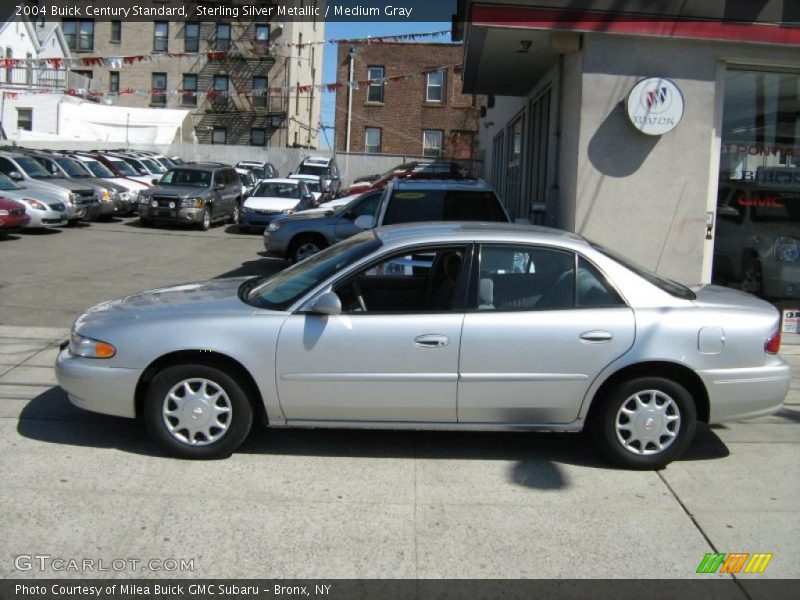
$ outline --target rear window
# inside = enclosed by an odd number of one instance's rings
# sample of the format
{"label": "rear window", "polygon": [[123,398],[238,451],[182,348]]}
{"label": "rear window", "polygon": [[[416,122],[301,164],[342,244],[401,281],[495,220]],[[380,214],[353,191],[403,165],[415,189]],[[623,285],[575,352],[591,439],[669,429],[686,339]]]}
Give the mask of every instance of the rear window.
{"label": "rear window", "polygon": [[303,164],[297,169],[297,174],[316,175],[322,177],[329,177],[329,170],[327,166],[318,165],[310,164]]}
{"label": "rear window", "polygon": [[389,200],[383,223],[385,225],[413,222],[430,221],[474,221],[507,222],[507,218],[495,194],[489,191],[451,190],[402,190],[395,190]]}

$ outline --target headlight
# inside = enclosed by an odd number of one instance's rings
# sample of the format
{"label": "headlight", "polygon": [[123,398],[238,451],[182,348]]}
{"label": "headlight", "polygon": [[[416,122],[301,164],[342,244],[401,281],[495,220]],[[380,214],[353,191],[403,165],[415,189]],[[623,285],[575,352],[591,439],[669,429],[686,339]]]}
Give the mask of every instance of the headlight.
{"label": "headlight", "polygon": [[139,193],[138,198],[138,202],[141,204],[148,204],[149,202],[149,198],[147,195]]}
{"label": "headlight", "polygon": [[68,202],[74,204],[77,198],[77,194],[71,192],[69,193],[68,194]]}
{"label": "headlight", "polygon": [[104,359],[113,357],[116,352],[114,346],[106,342],[101,341],[82,336],[73,331],[70,333],[70,340],[69,349],[72,354],[87,358],[95,358]]}
{"label": "headlight", "polygon": [[248,213],[248,214],[253,212],[253,209],[250,207],[245,205],[245,206],[242,207],[242,212],[244,213]]}
{"label": "headlight", "polygon": [[180,200],[180,207],[183,208],[198,208],[198,209],[203,207],[203,198],[185,198]]}
{"label": "headlight", "polygon": [[773,257],[775,261],[784,262],[795,262],[800,261],[800,240],[796,238],[786,237],[781,236],[781,237],[776,238]]}
{"label": "headlight", "polygon": [[130,194],[127,192],[120,192],[119,195],[120,200],[124,202],[128,202],[130,199]]}
{"label": "headlight", "polygon": [[297,207],[290,209],[286,209],[280,212],[283,214],[293,214],[296,210]]}
{"label": "headlight", "polygon": [[282,225],[280,221],[273,221],[268,225],[267,230],[271,232],[276,232],[280,229]]}
{"label": "headlight", "polygon": [[8,210],[2,209],[0,209],[0,216],[7,216],[10,214]]}
{"label": "headlight", "polygon": [[43,211],[48,210],[48,207],[43,203],[35,199],[24,199],[33,209]]}

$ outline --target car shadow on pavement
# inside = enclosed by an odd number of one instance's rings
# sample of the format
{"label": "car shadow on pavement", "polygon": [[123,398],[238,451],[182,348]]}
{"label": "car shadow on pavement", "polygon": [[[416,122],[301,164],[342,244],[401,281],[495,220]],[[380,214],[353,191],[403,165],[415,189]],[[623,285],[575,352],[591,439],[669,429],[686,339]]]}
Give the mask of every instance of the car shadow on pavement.
{"label": "car shadow on pavement", "polygon": [[25,228],[22,232],[25,236],[42,237],[58,234],[62,233],[63,228]]}
{"label": "car shadow on pavement", "polygon": [[286,267],[286,263],[279,259],[257,259],[243,262],[239,267],[215,276],[214,279],[219,279],[223,278],[253,276],[272,275],[282,270]]}
{"label": "car shadow on pavement", "polygon": [[[315,429],[271,429],[255,424],[253,431],[237,453],[257,455],[446,460],[505,461],[513,463],[508,475],[510,483],[540,490],[556,490],[569,486],[562,465],[604,469],[613,468],[599,453],[590,436],[585,433],[533,433]],[[112,448],[135,454],[163,458],[164,454],[151,439],[141,421],[101,415],[76,408],[69,401],[65,392],[59,387],[53,387],[33,399],[22,409],[16,431],[25,438],[47,443],[81,447]],[[729,451],[717,435],[707,425],[699,424],[695,440],[680,461],[712,460],[728,457]]]}

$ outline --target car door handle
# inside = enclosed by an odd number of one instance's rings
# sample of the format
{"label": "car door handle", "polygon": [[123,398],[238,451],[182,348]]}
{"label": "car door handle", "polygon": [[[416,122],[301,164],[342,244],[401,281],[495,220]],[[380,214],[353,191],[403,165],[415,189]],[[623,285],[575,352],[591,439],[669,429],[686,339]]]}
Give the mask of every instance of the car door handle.
{"label": "car door handle", "polygon": [[613,334],[609,332],[605,331],[590,331],[584,333],[580,335],[580,339],[586,342],[591,343],[605,343],[610,342],[613,338]]}
{"label": "car door handle", "polygon": [[417,336],[414,340],[415,345],[424,348],[439,348],[449,345],[450,340],[447,336],[431,334],[432,335],[425,335]]}

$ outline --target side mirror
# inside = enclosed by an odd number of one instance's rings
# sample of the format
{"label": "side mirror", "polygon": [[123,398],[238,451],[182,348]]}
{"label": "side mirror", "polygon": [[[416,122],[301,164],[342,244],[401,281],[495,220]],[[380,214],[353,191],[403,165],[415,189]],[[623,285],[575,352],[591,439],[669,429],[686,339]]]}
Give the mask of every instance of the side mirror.
{"label": "side mirror", "polygon": [[148,171],[142,168],[143,169],[138,169],[139,174],[142,175],[147,175],[149,174]]}
{"label": "side mirror", "polygon": [[160,181],[160,178],[153,178],[151,181],[152,184],[154,185],[158,185]]}
{"label": "side mirror", "polygon": [[329,316],[333,316],[341,314],[342,310],[341,300],[335,292],[331,291],[326,291],[303,308],[305,312]]}
{"label": "side mirror", "polygon": [[368,215],[361,215],[354,222],[355,226],[365,230],[368,229],[372,229],[375,225],[373,216]]}
{"label": "side mirror", "polygon": [[8,174],[9,177],[14,180],[19,181],[23,179],[23,178],[22,174],[18,171],[14,170],[9,173]]}

